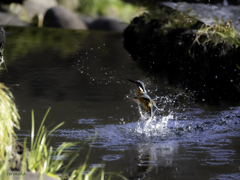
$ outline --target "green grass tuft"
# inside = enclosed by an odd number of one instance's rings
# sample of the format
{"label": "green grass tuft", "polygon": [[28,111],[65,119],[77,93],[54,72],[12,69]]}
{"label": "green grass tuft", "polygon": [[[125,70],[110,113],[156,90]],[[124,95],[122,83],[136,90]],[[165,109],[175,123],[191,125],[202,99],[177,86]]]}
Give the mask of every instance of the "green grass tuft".
{"label": "green grass tuft", "polygon": [[14,145],[15,140],[13,139],[17,137],[14,131],[14,128],[20,129],[18,119],[20,119],[17,109],[13,100],[13,96],[12,94],[6,86],[2,83],[0,83],[0,143],[0,164],[2,163],[5,158],[6,154],[9,154],[6,152],[12,152],[12,149]]}
{"label": "green grass tuft", "polygon": [[204,49],[206,49],[206,45],[210,45],[215,46],[219,44],[222,44],[222,54],[228,50],[233,48],[237,48],[236,49],[240,46],[240,37],[239,33],[231,24],[231,19],[229,19],[227,23],[224,23],[221,19],[220,23],[216,18],[216,22],[215,25],[212,26],[204,24],[196,33],[196,37],[190,49],[196,44],[200,45],[204,47]]}

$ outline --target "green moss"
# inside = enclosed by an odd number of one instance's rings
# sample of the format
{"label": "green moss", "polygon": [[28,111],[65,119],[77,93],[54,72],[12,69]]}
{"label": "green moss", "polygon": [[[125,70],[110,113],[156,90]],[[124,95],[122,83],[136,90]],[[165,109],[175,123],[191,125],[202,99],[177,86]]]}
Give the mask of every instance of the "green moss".
{"label": "green moss", "polygon": [[239,32],[233,27],[235,26],[231,26],[231,19],[227,20],[229,21],[225,23],[221,20],[216,19],[216,21],[215,25],[212,26],[204,24],[196,33],[196,37],[190,49],[196,44],[203,46],[207,51],[206,46],[206,45],[217,46],[215,45],[222,44],[222,53],[223,53],[230,49],[235,48],[237,49],[240,45],[240,37]]}
{"label": "green moss", "polygon": [[[191,9],[188,10],[184,13],[165,7],[163,8],[158,8],[160,7],[152,9],[147,13],[142,14],[144,22],[145,25],[149,23],[154,20],[156,20],[158,24],[158,27],[154,30],[161,34],[167,35],[170,31],[177,29],[186,29],[186,30],[192,27],[197,21],[196,16],[193,17],[189,16],[190,10]],[[140,26],[135,28],[140,33],[143,27],[144,26]]]}

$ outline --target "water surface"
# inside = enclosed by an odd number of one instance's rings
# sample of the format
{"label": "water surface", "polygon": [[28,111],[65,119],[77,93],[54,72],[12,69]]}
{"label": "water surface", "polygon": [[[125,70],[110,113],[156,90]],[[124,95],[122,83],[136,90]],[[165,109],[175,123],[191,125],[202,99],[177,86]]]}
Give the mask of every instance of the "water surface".
{"label": "water surface", "polygon": [[[42,119],[49,106],[51,110],[46,122],[47,126],[51,124],[56,125],[64,121],[64,125],[53,135],[52,144],[55,148],[63,142],[72,142],[89,139],[97,134],[97,138],[94,143],[89,142],[82,150],[80,155],[73,166],[79,166],[84,161],[90,145],[92,149],[88,163],[92,168],[98,164],[105,165],[105,171],[122,172],[128,179],[237,179],[240,175],[240,147],[239,128],[240,108],[224,106],[218,107],[212,107],[192,103],[185,94],[178,89],[170,87],[164,77],[160,79],[152,78],[148,73],[140,71],[123,46],[122,34],[97,31],[76,31],[70,30],[6,27],[7,39],[4,53],[7,69],[2,71],[0,79],[10,88],[14,96],[21,118],[20,122],[21,130],[16,131],[21,142],[25,136],[30,136],[31,124],[31,110],[34,109],[37,128],[40,124]],[[142,80],[145,84],[149,94],[156,102],[161,111],[157,112],[155,118],[149,119],[130,98],[134,97],[136,86],[125,79],[128,78]]]}

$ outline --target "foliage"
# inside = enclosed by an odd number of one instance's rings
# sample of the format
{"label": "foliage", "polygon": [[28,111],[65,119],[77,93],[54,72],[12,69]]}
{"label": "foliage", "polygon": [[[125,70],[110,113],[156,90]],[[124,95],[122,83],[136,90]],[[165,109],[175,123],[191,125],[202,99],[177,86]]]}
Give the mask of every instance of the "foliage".
{"label": "foliage", "polygon": [[12,153],[15,143],[15,138],[17,137],[14,131],[14,127],[19,129],[19,120],[18,122],[19,116],[17,110],[17,109],[13,100],[13,96],[12,94],[6,86],[2,83],[0,83],[0,143],[0,174],[2,179],[7,179],[7,171],[9,168],[10,163],[9,162],[12,157]]}
{"label": "foliage", "polygon": [[121,1],[122,0],[80,0],[80,5],[79,12],[90,15],[97,16],[104,16],[121,19],[122,20],[126,22],[128,22],[140,11],[139,8],[129,3]]}
{"label": "foliage", "polygon": [[14,131],[14,127],[20,129],[18,119],[20,118],[18,114],[17,109],[13,100],[13,96],[12,94],[6,86],[2,83],[0,83],[0,143],[0,163],[2,164],[5,159],[6,153],[7,152],[11,152],[15,142],[14,137],[16,138],[17,137]]}
{"label": "foliage", "polygon": [[[47,51],[50,49],[60,54],[63,58],[77,51],[77,49],[81,48],[81,44],[83,44],[89,34],[85,33],[80,33],[76,30],[66,30],[54,28],[42,28],[40,31],[39,28],[33,27],[24,28],[18,27],[9,27],[11,26],[5,27],[5,32],[12,32],[8,34],[8,40],[5,46],[4,56],[8,66],[14,61],[15,61],[16,57],[19,59],[27,54],[36,53],[43,51]],[[25,38],[30,37],[32,38]]]}
{"label": "foliage", "polygon": [[1,174],[0,179],[3,180],[10,178],[7,176],[7,172],[9,169],[9,164],[10,164],[9,162],[11,154],[11,153],[10,151],[6,151],[6,153],[4,159],[1,159],[0,164],[0,176]]}
{"label": "foliage", "polygon": [[29,153],[26,155],[26,151],[23,156],[27,156],[28,156],[27,165],[28,163],[28,168],[31,172],[35,172],[48,175],[52,177],[56,177],[56,172],[62,167],[63,163],[63,158],[61,157],[65,157],[69,154],[68,153],[64,153],[67,148],[77,145],[80,142],[72,143],[63,143],[55,150],[54,151],[51,145],[49,149],[49,143],[50,143],[49,139],[51,134],[64,123],[61,123],[54,128],[50,131],[48,132],[44,125],[43,125],[50,110],[50,108],[49,108],[42,121],[37,134],[36,138],[34,138],[34,134],[35,130],[34,125],[34,113],[32,110],[32,121],[31,140],[31,144]]}
{"label": "foliage", "polygon": [[[50,144],[49,138],[51,134],[63,124],[62,122],[54,128],[48,132],[44,125],[43,125],[50,110],[49,108],[42,121],[37,134],[36,138],[34,138],[34,113],[32,110],[32,120],[31,141],[31,145],[29,153],[24,152],[23,159],[27,159],[28,168],[31,172],[35,172],[48,175],[52,177],[59,177],[55,175],[60,169],[60,168],[64,170],[61,176],[64,180],[69,167],[79,154],[82,147],[80,147],[77,151],[70,153],[73,154],[67,165],[63,165],[63,157],[69,156],[69,152],[65,150],[80,143],[79,142],[71,143],[63,143],[54,151],[51,145],[49,149],[49,142]],[[87,162],[91,151],[91,147],[90,147],[84,163],[76,170],[73,171],[68,179],[73,179],[77,180],[86,179],[90,180],[93,179],[104,179],[104,174],[109,174],[110,178],[113,175],[118,176],[124,179],[127,179],[119,173],[105,173],[103,168],[99,171],[99,166],[93,167],[87,174],[86,171],[88,167]],[[22,171],[23,173],[26,169],[26,163],[23,162]],[[26,149],[26,139],[24,142],[24,149]],[[92,143],[94,142],[95,138],[94,138]],[[82,146],[85,144],[83,142]]]}

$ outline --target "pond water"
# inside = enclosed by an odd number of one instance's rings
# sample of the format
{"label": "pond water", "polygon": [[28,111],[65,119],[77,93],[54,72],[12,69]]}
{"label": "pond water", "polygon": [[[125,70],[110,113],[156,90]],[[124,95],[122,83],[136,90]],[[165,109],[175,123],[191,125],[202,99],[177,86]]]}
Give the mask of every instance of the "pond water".
{"label": "pond water", "polygon": [[[51,143],[56,149],[62,142],[73,142],[81,140],[90,139],[97,133],[97,138],[94,143],[90,141],[85,145],[73,166],[78,166],[83,163],[90,146],[93,147],[88,162],[91,168],[98,164],[105,165],[105,171],[120,172],[129,179],[238,179],[240,175],[240,107],[231,107],[225,106],[213,107],[192,103],[185,94],[179,90],[168,86],[165,78],[153,78],[147,73],[140,70],[124,48],[122,34],[96,31],[83,31],[52,29],[45,29],[14,27],[5,27],[7,38],[4,54],[7,70],[2,70],[0,80],[8,86],[13,93],[21,118],[20,122],[21,130],[16,131],[20,142],[25,137],[30,136],[31,124],[31,110],[34,109],[36,125],[38,128],[47,109],[52,107],[46,121],[46,126],[52,124],[56,125],[64,121],[65,123],[53,136]],[[145,84],[149,94],[157,102],[157,106],[161,109],[154,118],[150,119],[139,109],[137,104],[129,98],[134,96],[136,89],[135,85],[126,80],[127,78],[142,80]]]}

